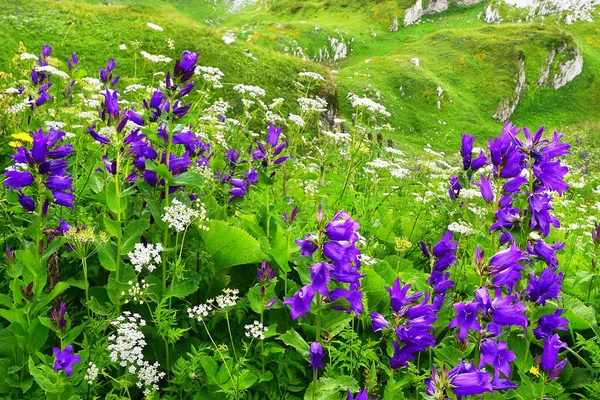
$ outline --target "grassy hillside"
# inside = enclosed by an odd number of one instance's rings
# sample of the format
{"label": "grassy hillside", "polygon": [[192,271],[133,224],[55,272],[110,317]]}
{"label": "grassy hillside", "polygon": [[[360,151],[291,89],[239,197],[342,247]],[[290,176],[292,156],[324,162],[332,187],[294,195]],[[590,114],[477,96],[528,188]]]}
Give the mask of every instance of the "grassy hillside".
{"label": "grassy hillside", "polygon": [[[286,97],[293,92],[296,73],[304,69],[329,74],[327,67],[331,69],[341,113],[348,119],[352,111],[346,97],[348,92],[370,97],[384,105],[393,115],[386,120],[396,130],[384,133],[410,152],[430,142],[443,151],[455,148],[461,131],[488,137],[497,133],[502,124],[492,118],[499,105],[513,96],[520,60],[524,60],[527,84],[511,120],[520,125],[546,125],[551,129],[600,119],[600,33],[598,24],[586,22],[565,25],[552,16],[534,23],[486,24],[479,17],[488,3],[451,8],[444,13],[424,16],[420,24],[403,27],[403,13],[413,0],[379,1],[322,0],[300,1],[287,0],[261,1],[239,12],[227,12],[227,3],[190,0],[115,0],[109,7],[104,0],[81,0],[74,2],[17,2],[1,6],[0,20],[5,27],[1,32],[0,65],[6,64],[22,40],[31,49],[49,41],[61,55],[73,50],[83,54],[86,68],[97,69],[110,57],[115,57],[122,68],[134,68],[133,52],[117,50],[119,44],[139,39],[145,51],[174,57],[184,48],[200,51],[200,64],[221,67],[229,83],[253,83],[264,87],[270,97]],[[583,73],[559,90],[536,85],[540,69],[552,50],[562,45],[579,49],[584,59]],[[333,60],[332,39],[348,46],[347,58]],[[226,46],[220,38],[230,29],[236,36],[236,43]],[[165,27],[164,33],[151,30],[145,24],[149,21]],[[400,28],[394,33],[388,29],[394,17],[398,17]],[[137,73],[148,74],[155,70],[145,63]],[[168,50],[166,38],[175,39],[176,50]],[[419,58],[420,66],[411,65],[410,58]],[[321,64],[304,62],[301,58],[319,60]],[[438,97],[438,87],[444,90]]]}
{"label": "grassy hillside", "polygon": [[[235,43],[227,46],[215,32],[173,10],[169,12],[160,4],[99,5],[61,1],[41,1],[33,0],[0,4],[0,22],[3,27],[0,31],[0,70],[10,70],[13,58],[19,51],[19,42],[23,43],[29,53],[38,54],[43,44],[50,44],[53,49],[53,56],[63,61],[74,50],[80,57],[80,66],[91,76],[95,75],[95,71],[105,66],[107,58],[115,58],[117,65],[116,73],[126,76],[149,76],[158,71],[167,71],[166,64],[149,63],[138,54],[140,50],[153,54],[160,54],[176,59],[185,48],[199,53],[198,65],[219,67],[225,75],[223,82],[227,88],[239,83],[258,85],[267,90],[266,101],[279,97],[290,97],[294,91],[294,79],[299,71],[310,70],[327,75],[327,70],[322,66],[247,43]],[[164,28],[162,32],[148,28],[147,22],[152,22]],[[174,49],[168,47],[167,38],[174,40]],[[123,43],[128,47],[125,51],[118,48]],[[138,46],[132,45],[133,40],[139,42]]]}

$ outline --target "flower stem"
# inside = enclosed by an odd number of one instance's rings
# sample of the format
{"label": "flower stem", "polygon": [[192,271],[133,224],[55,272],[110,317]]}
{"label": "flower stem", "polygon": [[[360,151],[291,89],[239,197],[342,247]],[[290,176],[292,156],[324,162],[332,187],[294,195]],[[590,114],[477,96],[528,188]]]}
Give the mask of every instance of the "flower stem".
{"label": "flower stem", "polygon": [[85,293],[86,299],[86,306],[88,317],[90,317],[89,300],[89,286],[88,275],[87,262],[87,258],[83,257],[85,258],[82,258],[82,262],[84,275]]}
{"label": "flower stem", "polygon": [[[228,373],[233,384],[234,380],[228,365],[222,354],[219,349],[211,335],[204,321],[202,319],[202,323],[215,349],[220,356]],[[236,397],[237,395],[237,390],[236,392]]]}

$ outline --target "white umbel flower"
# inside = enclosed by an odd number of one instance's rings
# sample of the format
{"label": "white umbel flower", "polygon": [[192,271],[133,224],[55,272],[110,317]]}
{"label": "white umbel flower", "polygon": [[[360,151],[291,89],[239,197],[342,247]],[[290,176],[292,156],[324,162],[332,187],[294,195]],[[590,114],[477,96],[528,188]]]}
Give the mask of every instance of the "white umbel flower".
{"label": "white umbel flower", "polygon": [[192,221],[200,216],[200,212],[189,207],[174,198],[170,206],[164,208],[165,213],[163,214],[162,221],[168,224],[170,228],[174,229],[178,232],[183,232]]}
{"label": "white umbel flower", "polygon": [[130,261],[137,273],[141,273],[144,266],[151,272],[155,270],[157,265],[161,263],[161,253],[163,248],[161,243],[154,244],[148,244],[136,243],[133,251],[127,254],[130,259]]}
{"label": "white umbel flower", "polygon": [[247,337],[256,339],[260,340],[264,340],[265,339],[264,332],[265,334],[268,330],[263,324],[256,320],[251,324],[248,324],[243,327],[246,329],[245,336]]}

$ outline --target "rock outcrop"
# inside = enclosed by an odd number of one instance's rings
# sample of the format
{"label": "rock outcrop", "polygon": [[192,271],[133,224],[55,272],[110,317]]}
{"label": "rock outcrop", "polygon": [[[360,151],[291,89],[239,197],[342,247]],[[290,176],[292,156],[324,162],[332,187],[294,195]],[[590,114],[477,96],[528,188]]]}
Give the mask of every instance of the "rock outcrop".
{"label": "rock outcrop", "polygon": [[520,60],[519,69],[516,78],[516,83],[513,96],[511,99],[504,99],[493,116],[497,121],[503,122],[509,119],[519,103],[522,94],[527,84],[526,81],[525,67],[525,63],[523,59]]}
{"label": "rock outcrop", "polygon": [[[413,6],[406,10],[404,20],[404,25],[407,26],[415,23],[419,21],[424,14],[436,14],[447,10],[450,6],[451,0],[430,0],[427,7],[424,9],[422,0],[417,0]],[[466,6],[476,4],[486,0],[456,0],[455,4],[461,6]]]}
{"label": "rock outcrop", "polygon": [[[574,49],[568,50],[566,44],[551,51],[546,61],[540,71],[539,78],[537,84],[540,86],[549,86],[558,89],[564,86],[571,81],[583,71],[583,59],[578,49]],[[553,69],[556,72],[550,76]],[[562,59],[558,60],[557,57]]]}

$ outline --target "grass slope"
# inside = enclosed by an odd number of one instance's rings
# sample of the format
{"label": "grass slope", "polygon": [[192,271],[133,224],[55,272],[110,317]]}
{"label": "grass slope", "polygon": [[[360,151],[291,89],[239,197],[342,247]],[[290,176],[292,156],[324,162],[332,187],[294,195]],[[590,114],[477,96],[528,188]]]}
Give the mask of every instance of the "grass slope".
{"label": "grass slope", "polygon": [[[89,76],[94,76],[97,69],[105,67],[107,58],[115,58],[117,62],[117,73],[126,76],[148,76],[158,71],[166,71],[173,64],[154,64],[144,60],[139,54],[139,50],[144,50],[152,54],[161,54],[176,59],[184,49],[199,52],[198,64],[219,67],[225,74],[224,83],[229,87],[239,83],[259,85],[267,91],[266,101],[276,97],[292,97],[294,90],[294,80],[298,72],[305,70],[316,71],[326,75],[328,71],[323,66],[250,44],[240,43],[226,45],[215,32],[160,4],[101,5],[59,1],[28,0],[0,4],[0,22],[3,27],[0,31],[0,70],[9,69],[12,60],[19,48],[19,42],[23,42],[28,52],[37,54],[43,44],[48,43],[53,47],[53,56],[63,61],[73,50],[80,56],[80,68],[87,70]],[[147,27],[146,22],[152,22],[164,27],[163,33]],[[169,49],[166,41],[169,37],[175,41],[175,49]],[[131,45],[131,41],[141,41],[138,51]],[[129,48],[124,51],[118,48],[124,42]],[[257,60],[247,56],[245,51],[250,51]]]}
{"label": "grass slope", "polygon": [[[269,97],[286,97],[293,92],[293,79],[300,70],[312,70],[327,75],[327,69],[280,53],[291,53],[299,47],[310,58],[330,49],[330,37],[346,41],[352,50],[345,60],[325,62],[333,70],[340,109],[348,119],[352,110],[345,96],[348,91],[368,96],[385,105],[392,114],[388,121],[396,130],[387,134],[410,153],[428,143],[442,150],[455,149],[462,131],[486,137],[496,134],[502,126],[491,117],[504,98],[512,98],[520,59],[525,59],[527,82],[520,104],[510,119],[517,124],[535,126],[546,124],[549,129],[600,120],[600,27],[595,23],[577,22],[568,26],[556,23],[556,18],[550,16],[542,23],[489,25],[478,19],[487,3],[466,7],[452,7],[444,13],[424,17],[421,23],[407,27],[402,26],[404,11],[414,0],[377,1],[323,0],[296,1],[292,0],[260,1],[240,13],[227,13],[225,4],[193,0],[114,0],[117,5],[107,6],[105,0],[81,0],[77,2],[18,2],[0,6],[0,21],[5,28],[0,33],[4,44],[0,50],[0,65],[6,64],[21,40],[36,50],[42,43],[51,42],[59,53],[74,50],[82,54],[84,63],[98,69],[108,57],[116,57],[120,68],[133,69],[133,54],[116,51],[119,43],[140,40],[145,51],[174,57],[184,48],[200,51],[200,64],[220,67],[225,72],[228,82],[258,84],[266,89]],[[564,43],[579,47],[584,59],[584,72],[560,90],[536,86],[539,70],[551,50]],[[239,38],[233,45],[225,46],[220,38],[226,30],[233,30]],[[165,27],[165,32],[156,32],[145,27],[148,20]],[[175,39],[177,52],[166,49],[166,37]],[[396,33],[387,29],[395,16],[401,25]],[[138,72],[148,74],[156,69],[147,64]],[[422,65],[417,67],[409,63],[412,57],[418,57]],[[255,61],[245,55],[246,48],[259,60]],[[439,99],[437,86],[445,91]]]}

